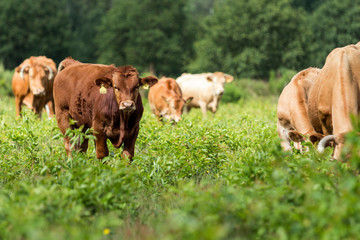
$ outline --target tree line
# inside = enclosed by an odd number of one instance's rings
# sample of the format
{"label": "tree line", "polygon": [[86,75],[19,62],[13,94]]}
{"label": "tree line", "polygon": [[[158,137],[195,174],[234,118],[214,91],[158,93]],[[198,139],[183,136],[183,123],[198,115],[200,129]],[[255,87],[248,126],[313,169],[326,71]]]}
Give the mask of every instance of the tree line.
{"label": "tree line", "polygon": [[183,0],[59,0],[55,1],[41,0],[1,0],[0,5],[0,60],[7,69],[12,69],[29,56],[46,55],[58,63],[67,56],[86,62],[122,65],[133,65],[141,71],[149,71],[156,74],[175,77],[184,72],[205,72],[222,71],[238,77],[246,77],[266,79],[271,71],[283,68],[298,70],[308,67],[322,67],[328,53],[336,47],[358,42],[360,38],[360,0]]}

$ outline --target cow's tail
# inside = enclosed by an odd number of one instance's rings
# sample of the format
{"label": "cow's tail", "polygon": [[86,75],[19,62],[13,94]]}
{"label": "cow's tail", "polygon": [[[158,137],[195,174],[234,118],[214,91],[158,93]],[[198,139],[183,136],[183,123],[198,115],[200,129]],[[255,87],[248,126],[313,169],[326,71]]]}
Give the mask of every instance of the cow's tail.
{"label": "cow's tail", "polygon": [[335,142],[335,137],[337,136],[333,135],[328,135],[321,139],[318,145],[318,151],[321,153],[323,153],[326,147],[329,146],[330,146],[331,142]]}

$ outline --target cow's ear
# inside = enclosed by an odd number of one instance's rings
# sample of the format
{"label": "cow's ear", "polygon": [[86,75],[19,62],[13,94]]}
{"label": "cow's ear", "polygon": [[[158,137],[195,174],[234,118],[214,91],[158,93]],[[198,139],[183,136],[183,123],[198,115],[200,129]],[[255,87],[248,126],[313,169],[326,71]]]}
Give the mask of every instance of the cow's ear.
{"label": "cow's ear", "polygon": [[296,142],[304,142],[304,139],[300,133],[296,131],[292,130],[290,130],[289,133],[289,137],[291,141]]}
{"label": "cow's ear", "polygon": [[315,143],[320,141],[324,136],[324,135],[318,133],[310,135],[309,140],[313,143],[311,144],[315,144]]}
{"label": "cow's ear", "polygon": [[193,97],[190,97],[185,100],[184,98],[184,100],[185,104],[189,104],[193,99]]}
{"label": "cow's ear", "polygon": [[232,82],[234,79],[234,77],[230,75],[226,74],[225,75],[225,79],[227,83]]}
{"label": "cow's ear", "polygon": [[15,72],[19,73],[21,69],[21,67],[19,66],[15,68]]}
{"label": "cow's ear", "polygon": [[208,76],[206,77],[207,81],[212,82],[213,80],[212,76]]}
{"label": "cow's ear", "polygon": [[145,85],[149,85],[150,87],[154,85],[158,82],[158,79],[157,78],[152,76],[147,76],[149,77],[141,78],[140,81],[140,86]]}
{"label": "cow's ear", "polygon": [[98,86],[104,85],[106,88],[111,87],[112,87],[112,80],[106,77],[101,77],[103,78],[97,79],[95,80],[95,84]]}

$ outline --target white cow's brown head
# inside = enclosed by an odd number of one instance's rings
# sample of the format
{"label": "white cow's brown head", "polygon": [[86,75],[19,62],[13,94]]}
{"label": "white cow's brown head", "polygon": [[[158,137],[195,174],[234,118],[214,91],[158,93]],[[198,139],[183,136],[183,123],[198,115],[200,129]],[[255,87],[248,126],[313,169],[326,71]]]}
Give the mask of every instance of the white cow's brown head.
{"label": "white cow's brown head", "polygon": [[207,77],[207,80],[213,84],[213,94],[216,96],[221,96],[224,92],[224,88],[225,82],[228,83],[232,81],[233,81],[234,77],[230,75],[220,72],[216,72],[211,74],[210,73]]}

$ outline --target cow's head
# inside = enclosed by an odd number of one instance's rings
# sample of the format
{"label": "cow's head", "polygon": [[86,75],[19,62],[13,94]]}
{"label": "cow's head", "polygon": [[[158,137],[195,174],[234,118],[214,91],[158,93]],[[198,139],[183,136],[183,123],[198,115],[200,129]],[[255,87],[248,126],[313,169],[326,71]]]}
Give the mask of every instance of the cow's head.
{"label": "cow's head", "polygon": [[121,67],[118,67],[113,71],[104,76],[103,78],[95,80],[96,85],[100,87],[103,85],[107,88],[112,87],[117,102],[120,110],[124,112],[131,112],[136,110],[136,102],[138,98],[139,91],[139,87],[143,85],[147,85],[151,86],[157,83],[158,79],[156,77],[150,76],[144,78],[140,78],[139,74],[135,68],[131,66],[125,66]]}
{"label": "cow's head", "polygon": [[213,84],[213,91],[216,96],[221,96],[224,92],[224,86],[225,82],[228,83],[234,80],[233,76],[220,72],[216,72],[207,76],[207,80]]}
{"label": "cow's head", "polygon": [[180,97],[169,97],[161,96],[164,100],[167,103],[168,107],[165,112],[162,113],[162,115],[166,120],[173,121],[176,123],[180,121],[181,120],[181,116],[183,112],[183,107],[184,109],[185,104],[190,103],[193,98],[194,97],[190,97],[187,99],[186,100]]}
{"label": "cow's head", "polygon": [[17,69],[22,79],[28,79],[29,83],[30,92],[32,92],[34,96],[41,96],[45,95],[45,89],[48,84],[48,81],[53,79],[54,73],[51,67],[46,65],[36,64],[28,64],[18,68]]}

